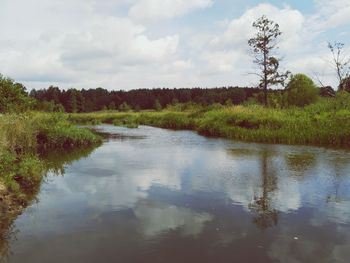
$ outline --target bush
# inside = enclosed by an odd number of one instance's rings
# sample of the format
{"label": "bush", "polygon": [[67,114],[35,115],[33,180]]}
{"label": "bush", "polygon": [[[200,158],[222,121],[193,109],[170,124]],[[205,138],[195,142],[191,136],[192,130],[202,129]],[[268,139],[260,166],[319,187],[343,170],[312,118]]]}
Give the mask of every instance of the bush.
{"label": "bush", "polygon": [[161,111],[162,109],[162,105],[161,105],[159,100],[157,98],[154,103],[154,109],[157,111]]}
{"label": "bush", "polygon": [[35,101],[33,99],[29,98],[25,88],[21,83],[15,83],[12,79],[3,77],[0,73],[0,113],[23,112],[27,110],[33,106]]}
{"label": "bush", "polygon": [[316,101],[318,96],[318,90],[316,86],[310,78],[303,74],[297,74],[291,77],[291,79],[287,86],[286,99],[287,105],[290,106],[294,106],[303,107]]}
{"label": "bush", "polygon": [[346,77],[348,78],[343,79],[339,86],[339,91],[346,91],[350,93],[350,77]]}
{"label": "bush", "polygon": [[36,113],[28,113],[24,114],[6,114],[0,115],[0,186],[4,185],[8,191],[17,195],[21,194],[25,190],[31,190],[42,178],[45,168],[39,155],[48,149],[58,149],[92,145],[101,141],[101,138],[93,133],[89,129],[80,128],[67,121],[67,115],[58,113],[54,114]]}
{"label": "bush", "polygon": [[201,134],[211,136],[219,136],[238,140],[273,143],[327,145],[341,147],[350,147],[350,93],[344,92],[337,92],[336,98],[321,98],[315,103],[301,108],[293,107],[284,109],[280,108],[276,104],[276,108],[269,108],[259,105],[237,106],[225,106],[219,105],[204,106],[196,104],[180,104],[169,106],[164,110],[160,112],[145,112],[137,113],[133,112],[123,113],[102,113],[70,114],[68,118],[76,123],[90,123],[94,121],[110,123],[111,119],[115,125],[121,125],[135,128],[137,124],[154,126],[163,128],[196,130]]}

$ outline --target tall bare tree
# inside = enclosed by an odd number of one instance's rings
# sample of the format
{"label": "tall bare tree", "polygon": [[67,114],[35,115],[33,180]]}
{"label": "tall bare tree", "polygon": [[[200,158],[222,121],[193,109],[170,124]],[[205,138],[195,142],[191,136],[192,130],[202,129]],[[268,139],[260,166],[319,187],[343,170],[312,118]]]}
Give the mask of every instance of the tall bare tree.
{"label": "tall bare tree", "polygon": [[347,83],[350,79],[349,80],[350,74],[350,58],[346,57],[346,55],[344,55],[344,43],[338,42],[330,43],[329,41],[328,45],[328,49],[329,48],[332,54],[332,64],[336,72],[338,83],[339,83],[338,88],[341,90],[346,89]]}
{"label": "tall bare tree", "polygon": [[282,33],[279,28],[278,24],[270,20],[266,16],[262,16],[253,23],[252,25],[257,31],[256,35],[253,38],[249,39],[248,43],[252,50],[254,58],[254,62],[258,67],[260,71],[259,73],[253,73],[260,77],[260,86],[264,92],[264,102],[267,106],[267,90],[269,85],[284,84],[284,82],[289,75],[288,71],[284,73],[279,73],[279,66],[281,59],[275,56],[275,51],[278,49],[277,44],[277,39]]}

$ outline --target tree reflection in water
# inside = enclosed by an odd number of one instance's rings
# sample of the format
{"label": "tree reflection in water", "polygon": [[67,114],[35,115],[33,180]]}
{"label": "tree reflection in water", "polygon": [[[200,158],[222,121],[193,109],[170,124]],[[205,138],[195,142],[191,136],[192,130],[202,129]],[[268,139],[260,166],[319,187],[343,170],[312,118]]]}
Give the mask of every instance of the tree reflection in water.
{"label": "tree reflection in water", "polygon": [[4,211],[3,207],[1,207],[0,222],[0,258],[8,258],[11,254],[11,252],[9,244],[9,241],[12,237],[12,239],[16,239],[16,235],[18,231],[19,230],[16,230],[13,224],[14,219],[18,216],[16,215],[9,215]]}
{"label": "tree reflection in water", "polygon": [[301,179],[306,175],[308,171],[316,165],[316,157],[314,153],[310,152],[293,152],[291,153],[290,153],[285,156],[286,164],[288,167],[288,169],[293,177],[300,179]]}
{"label": "tree reflection in water", "polygon": [[332,182],[334,189],[334,193],[332,194],[327,195],[326,200],[327,203],[331,202],[340,203],[345,200],[345,199],[341,197],[340,188],[342,186],[342,182],[344,178],[344,173],[345,175],[347,170],[348,172],[349,166],[350,166],[347,158],[343,158],[342,156],[337,156],[337,157],[330,160],[330,165],[333,169],[334,170],[332,178]]}
{"label": "tree reflection in water", "polygon": [[[15,227],[14,222],[18,216],[22,214],[25,208],[38,201],[36,197],[40,189],[40,182],[31,189],[21,190],[21,199],[19,199],[13,195],[10,194],[6,191],[0,191],[0,258],[8,258],[11,254],[11,249],[9,245],[9,241],[15,239],[18,232]],[[58,150],[45,152],[41,152],[41,157],[44,161],[46,170],[46,174],[50,173],[59,176],[63,176],[65,172],[65,167],[75,161],[90,155],[99,145],[92,146],[79,149]]]}
{"label": "tree reflection in water", "polygon": [[278,211],[272,207],[272,194],[277,188],[277,177],[273,169],[269,169],[268,165],[269,161],[269,156],[268,151],[264,150],[261,154],[261,178],[262,182],[261,189],[261,196],[255,195],[253,202],[249,204],[249,208],[254,214],[253,222],[259,229],[263,230],[278,224]]}

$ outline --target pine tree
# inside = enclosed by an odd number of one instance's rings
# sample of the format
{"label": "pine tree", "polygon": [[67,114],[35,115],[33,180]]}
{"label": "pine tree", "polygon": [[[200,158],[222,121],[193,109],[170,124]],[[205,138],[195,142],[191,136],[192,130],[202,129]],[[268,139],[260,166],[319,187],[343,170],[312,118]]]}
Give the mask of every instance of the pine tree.
{"label": "pine tree", "polygon": [[267,90],[270,85],[281,84],[283,85],[285,81],[289,74],[289,72],[283,73],[282,74],[278,72],[279,67],[280,59],[273,54],[277,48],[277,38],[282,34],[279,28],[278,24],[270,20],[266,16],[262,16],[257,20],[253,23],[253,27],[257,29],[257,33],[254,38],[249,39],[248,43],[251,47],[254,55],[254,62],[258,67],[261,73],[253,73],[260,77],[260,86],[264,92],[264,104],[267,105]]}

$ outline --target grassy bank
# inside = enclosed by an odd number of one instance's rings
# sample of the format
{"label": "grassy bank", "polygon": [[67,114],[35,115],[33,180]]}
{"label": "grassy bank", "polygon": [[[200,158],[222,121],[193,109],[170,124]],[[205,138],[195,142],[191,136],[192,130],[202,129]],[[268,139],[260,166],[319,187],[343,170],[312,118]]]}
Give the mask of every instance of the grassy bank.
{"label": "grassy bank", "polygon": [[46,151],[53,149],[57,150],[88,146],[99,142],[100,138],[90,131],[90,130],[79,128],[67,121],[67,116],[63,114],[28,113],[24,114],[10,114],[0,115],[0,192],[9,194],[19,202],[25,202],[26,196],[31,194],[35,187],[42,178],[48,168],[42,160],[41,155]]}
{"label": "grassy bank", "polygon": [[115,112],[107,112],[80,114],[70,114],[69,118],[72,122],[88,124],[107,123],[132,127],[137,127],[137,125],[147,125],[164,128],[177,129],[187,129],[196,131],[203,135],[223,137],[233,139],[255,142],[318,145],[341,147],[350,147],[350,98],[348,94],[341,94],[336,98],[320,100],[318,103],[302,108],[294,108],[282,109],[266,108],[258,105],[236,106],[231,106],[213,105],[208,107],[194,106],[185,108],[178,105],[170,107],[160,112],[129,112],[125,113]]}
{"label": "grassy bank", "polygon": [[[26,187],[21,186],[18,191],[14,192],[8,190],[0,189],[0,199],[1,197],[0,206],[0,255],[4,256],[10,253],[8,238],[12,233],[13,230],[12,225],[17,216],[22,213],[23,209],[35,199],[40,189],[41,176],[45,174],[49,171],[57,175],[63,175],[65,172],[65,167],[78,159],[88,156],[99,144],[94,143],[90,145],[84,145],[84,147],[61,147],[54,150],[50,149],[49,150],[40,152],[40,155],[35,155],[29,159],[36,158],[36,163],[32,163],[33,167],[33,171],[32,175],[36,180],[32,178],[28,178],[31,183],[30,187],[26,186]],[[31,163],[28,159],[26,157],[20,161],[19,167],[23,166],[23,163]],[[23,167],[16,172],[19,174],[28,176],[28,174],[24,172]]]}

